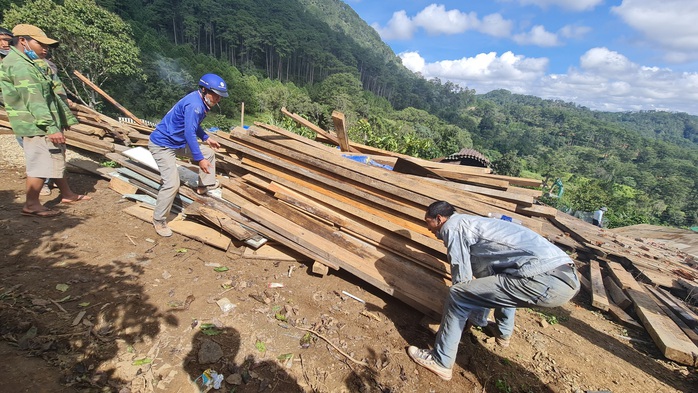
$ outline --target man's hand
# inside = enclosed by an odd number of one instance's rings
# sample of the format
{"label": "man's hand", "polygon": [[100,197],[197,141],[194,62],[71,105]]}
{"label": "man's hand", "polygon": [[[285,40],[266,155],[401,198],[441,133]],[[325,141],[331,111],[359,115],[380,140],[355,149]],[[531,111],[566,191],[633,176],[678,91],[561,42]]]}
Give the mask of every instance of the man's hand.
{"label": "man's hand", "polygon": [[65,137],[63,133],[64,132],[58,132],[56,133],[47,135],[47,139],[54,144],[64,144],[66,141]]}
{"label": "man's hand", "polygon": [[215,140],[212,138],[208,138],[207,141],[206,141],[209,146],[214,149],[217,149],[221,147],[219,143]]}
{"label": "man's hand", "polygon": [[210,169],[212,169],[212,166],[209,160],[204,159],[200,161],[199,162],[198,164],[200,168],[204,173],[208,174],[210,173]]}

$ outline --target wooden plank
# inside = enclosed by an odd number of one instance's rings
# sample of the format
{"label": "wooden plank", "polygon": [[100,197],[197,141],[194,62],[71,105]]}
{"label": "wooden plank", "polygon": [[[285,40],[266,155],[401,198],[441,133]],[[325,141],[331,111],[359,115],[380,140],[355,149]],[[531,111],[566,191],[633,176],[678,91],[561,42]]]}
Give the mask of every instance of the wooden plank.
{"label": "wooden plank", "polygon": [[[206,220],[210,222],[238,240],[243,241],[250,239],[257,235],[257,234],[247,230],[241,226],[241,224],[226,214],[216,209],[199,205],[196,209]],[[192,209],[191,205],[186,209]]]}
{"label": "wooden plank", "polygon": [[76,140],[81,143],[94,146],[109,151],[114,151],[113,143],[101,140],[101,139],[80,133],[70,130],[65,130],[64,134],[66,138],[66,142],[70,143],[71,140],[75,141]]}
{"label": "wooden plank", "polygon": [[615,280],[619,285],[621,289],[626,290],[632,289],[636,291],[643,291],[642,286],[639,285],[633,276],[629,272],[625,270],[622,265],[616,262],[606,261],[604,262],[608,268],[608,272]]}
{"label": "wooden plank", "polygon": [[[366,221],[374,223],[390,230],[399,231],[405,231],[414,240],[426,245],[435,241],[425,227],[409,221],[371,205],[359,202],[355,199],[338,194],[332,190],[295,178],[288,176],[283,172],[262,164],[252,161],[249,166],[245,165],[248,170],[259,174],[295,191],[309,196],[322,202],[327,206],[333,206],[350,214],[361,218]],[[248,162],[246,157],[242,163]]]}
{"label": "wooden plank", "polygon": [[333,111],[331,115],[334,124],[334,128],[337,135],[338,143],[342,152],[349,152],[353,151],[349,143],[349,139],[347,133],[345,121],[345,117],[343,113],[337,111]]}
{"label": "wooden plank", "polygon": [[606,292],[604,287],[602,275],[598,260],[593,260],[589,262],[590,272],[590,280],[592,288],[592,306],[601,310],[608,311],[609,307],[609,302],[606,296]]}
{"label": "wooden plank", "polygon": [[[291,113],[286,110],[286,108],[282,108],[281,112],[295,121],[299,124],[306,127],[320,135],[332,141],[335,145],[340,146],[339,138],[336,136],[322,129],[318,126],[296,114]],[[357,150],[349,145],[349,151],[357,152]]]}
{"label": "wooden plank", "polygon": [[312,266],[312,273],[317,274],[321,276],[324,276],[328,274],[329,270],[329,268],[323,264],[317,261],[315,261]]}
{"label": "wooden plank", "polygon": [[538,189],[527,188],[512,186],[508,186],[505,191],[510,192],[521,194],[523,194],[531,196],[535,198],[539,198],[543,195],[543,191]]}
{"label": "wooden plank", "polygon": [[287,215],[280,215],[260,206],[245,204],[242,207],[242,213],[256,221],[275,228],[276,233],[283,233],[310,248],[317,248],[319,252],[327,254],[329,259],[345,270],[381,290],[404,301],[422,311],[433,313],[441,313],[447,289],[446,281],[430,274],[423,268],[390,255],[385,252],[340,232],[333,231],[326,228],[326,233],[322,233],[320,227],[313,227],[312,231],[307,229],[309,223],[305,222],[301,226],[287,219]]}
{"label": "wooden plank", "polygon": [[282,245],[266,244],[264,246],[255,250],[247,247],[242,254],[243,257],[251,259],[259,259],[292,262],[306,262],[311,261],[306,257]]}
{"label": "wooden plank", "polygon": [[283,194],[293,196],[287,191],[290,190],[297,195],[301,195],[321,203],[323,207],[330,209],[334,209],[333,215],[338,218],[328,219],[340,227],[351,228],[352,223],[343,221],[343,217],[349,217],[359,222],[364,221],[366,225],[370,225],[381,228],[390,233],[398,234],[407,239],[431,249],[439,249],[444,245],[439,241],[422,225],[413,227],[406,222],[402,222],[398,219],[390,220],[379,211],[367,206],[358,206],[332,199],[332,196],[309,190],[301,185],[296,185],[289,182],[283,182],[283,179],[277,179],[281,181],[278,185],[276,180],[270,184],[269,189],[279,194],[279,199]]}
{"label": "wooden plank", "polygon": [[387,293],[392,294],[393,290],[383,281],[376,277],[372,277],[355,268],[353,264],[360,265],[364,264],[356,256],[346,252],[341,255],[337,255],[340,251],[335,243],[330,241],[324,237],[301,226],[263,207],[244,202],[241,205],[241,213],[253,220],[273,230],[278,234],[282,234],[289,239],[311,250],[318,255],[322,255],[324,260],[331,261],[328,265],[336,269],[341,267],[349,271]]}
{"label": "wooden plank", "polygon": [[448,179],[445,178],[411,160],[407,160],[402,158],[398,158],[393,166],[393,171],[396,172],[426,178],[434,179],[448,182]]}
{"label": "wooden plank", "polygon": [[[375,246],[388,249],[392,252],[406,258],[415,263],[428,268],[434,272],[450,279],[450,267],[448,263],[430,254],[428,250],[416,248],[412,241],[392,232],[375,230],[364,224],[359,223],[346,216],[342,216],[338,211],[332,215],[326,214],[328,224],[333,225],[337,221],[342,223],[341,230],[360,236],[364,240]],[[315,223],[308,221],[308,217],[293,210],[289,211],[285,204],[280,206],[279,201],[267,195],[260,191],[245,184],[240,184],[238,189],[233,190],[244,197],[288,218],[292,221],[302,225],[308,229],[312,229]],[[318,211],[315,207],[307,211],[307,213]],[[305,206],[310,205],[311,201],[306,199]],[[295,202],[288,205],[296,206]],[[444,248],[439,243],[438,248]],[[284,199],[288,202],[293,199]],[[278,191],[275,195],[282,192]],[[278,187],[273,187],[278,190]]]}
{"label": "wooden plank", "polygon": [[698,317],[696,314],[686,307],[681,305],[677,298],[676,301],[671,294],[660,288],[647,287],[663,304],[675,314],[680,317],[687,326],[693,329],[698,328]]}
{"label": "wooden plank", "polygon": [[[412,178],[403,177],[382,169],[364,165],[348,160],[337,160],[336,156],[319,150],[299,152],[284,148],[283,146],[273,145],[250,136],[246,131],[237,128],[230,132],[235,141],[221,140],[221,143],[229,147],[271,162],[284,168],[294,171],[301,170],[297,166],[283,162],[284,158],[290,158],[310,165],[310,167],[334,173],[345,178],[343,182],[326,177],[322,177],[316,172],[310,172],[307,167],[301,173],[306,176],[325,183],[344,192],[351,193],[366,200],[394,210],[398,209],[397,202],[408,203],[417,210],[400,209],[400,213],[409,214],[417,220],[422,220],[424,209],[431,203],[437,200],[435,193],[431,192],[430,187],[416,187]],[[456,207],[469,212],[481,215],[485,215],[492,210],[489,205],[464,197],[460,190],[440,191],[437,199],[449,200]],[[524,224],[534,230],[540,230],[541,222],[522,217]],[[268,153],[277,155],[276,161],[269,156],[260,155],[259,150],[252,150],[252,144],[258,149],[263,148]],[[346,187],[349,178],[356,187]],[[387,200],[388,195],[392,195],[396,199]],[[249,145],[250,147],[240,145],[239,141]],[[368,189],[374,190],[372,195]],[[381,193],[379,197],[376,191]]]}
{"label": "wooden plank", "polygon": [[[651,297],[641,289],[628,288],[626,291],[630,299],[633,301],[636,313],[641,320],[644,326],[664,356],[669,359],[681,364],[692,366],[698,365],[698,348],[672,320],[668,317]],[[637,282],[634,287],[643,288]]]}
{"label": "wooden plank", "polygon": [[111,189],[117,192],[122,195],[127,194],[136,194],[139,188],[135,186],[126,181],[116,177],[112,177],[110,181],[109,186]]}
{"label": "wooden plank", "polygon": [[[318,142],[314,140],[303,137],[280,127],[258,122],[254,122],[255,126],[249,128],[250,134],[265,140],[275,140],[280,141],[285,144],[291,143],[308,145],[320,149],[327,151],[328,153],[337,154],[337,149]],[[266,134],[259,132],[258,128],[262,128],[267,131],[271,131],[273,135]]]}
{"label": "wooden plank", "polygon": [[553,217],[557,214],[557,209],[550,206],[540,205],[534,204],[530,206],[520,206],[522,205],[516,207],[516,212],[522,215],[538,217],[544,217],[548,218]]}
{"label": "wooden plank", "polygon": [[621,308],[615,304],[611,302],[609,305],[609,309],[608,311],[612,318],[618,322],[627,326],[632,327],[638,329],[644,329],[643,326],[636,321],[627,313]]}
{"label": "wooden plank", "polygon": [[[230,238],[211,228],[197,223],[180,219],[175,219],[167,223],[172,231],[201,242],[226,251],[231,242]],[[137,205],[134,205],[124,209],[123,211],[148,223],[152,222],[153,217],[151,210],[143,208]]]}
{"label": "wooden plank", "polygon": [[[222,144],[254,157],[257,161],[262,160],[332,187],[345,193],[352,194],[367,201],[411,216],[418,220],[423,218],[423,206],[432,203],[433,199],[412,191],[414,184],[404,187],[394,184],[388,180],[395,177],[392,173],[383,169],[368,166],[349,160],[339,158],[335,155],[327,153],[321,150],[314,149],[303,152],[293,150],[252,137],[246,132],[237,128],[230,133],[235,140],[221,140]],[[401,208],[401,206],[410,206],[411,208]],[[348,188],[348,183],[355,186]],[[275,157],[266,154],[273,154]]]}
{"label": "wooden plank", "polygon": [[432,171],[445,178],[459,182],[473,184],[478,184],[502,190],[505,190],[510,187],[509,182],[505,180],[487,178],[471,173],[464,173],[451,171],[438,168],[428,168]]}
{"label": "wooden plank", "polygon": [[87,144],[79,141],[73,138],[66,140],[66,145],[84,150],[92,152],[97,154],[104,155],[108,154],[112,150],[110,149],[101,147],[97,147],[91,144]]}
{"label": "wooden plank", "polygon": [[142,121],[111,97],[105,92],[86,77],[82,75],[78,70],[74,70],[74,74],[84,83],[93,89],[114,105],[123,113],[140,125],[144,125]]}
{"label": "wooden plank", "polygon": [[[645,289],[650,290],[646,293],[655,301],[655,303],[681,330],[694,344],[698,344],[698,333],[685,324],[685,322],[675,314],[657,297],[657,292],[653,291],[651,286],[645,284]],[[698,358],[698,352],[696,352],[696,358]]]}
{"label": "wooden plank", "polygon": [[623,292],[621,288],[616,284],[610,276],[605,276],[603,280],[606,289],[613,303],[614,303],[622,309],[626,309],[633,304],[632,303]]}
{"label": "wooden plank", "polygon": [[[491,206],[495,206],[508,211],[507,215],[514,216],[518,219],[526,219],[513,214],[513,213],[518,207],[515,200],[514,202],[493,196],[488,193],[479,193],[475,191],[471,187],[477,188],[477,187],[464,184],[456,183],[429,178],[423,178],[411,175],[404,175],[414,180],[415,184],[423,184],[425,186],[434,188],[433,194],[438,194],[438,190],[443,190],[447,192],[452,192],[455,190],[462,190],[462,195],[475,200],[482,202]],[[424,184],[426,182],[433,183],[430,185]],[[494,192],[498,190],[490,190]]]}

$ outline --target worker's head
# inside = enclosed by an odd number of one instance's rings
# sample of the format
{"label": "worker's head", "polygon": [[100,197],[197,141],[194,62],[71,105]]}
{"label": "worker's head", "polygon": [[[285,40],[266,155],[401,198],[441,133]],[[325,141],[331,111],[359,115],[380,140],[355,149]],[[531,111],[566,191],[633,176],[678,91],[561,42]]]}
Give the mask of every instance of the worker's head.
{"label": "worker's head", "polygon": [[445,201],[436,201],[429,205],[425,214],[425,222],[428,230],[439,238],[440,238],[439,232],[444,223],[455,213],[455,208],[449,203]]}
{"label": "worker's head", "polygon": [[12,42],[13,36],[12,32],[7,29],[0,27],[0,55],[5,56],[8,52],[10,48]]}
{"label": "worker's head", "polygon": [[50,38],[39,28],[35,26],[27,24],[19,24],[14,27],[12,31],[14,37],[13,42],[15,47],[19,50],[23,51],[30,59],[35,60],[41,58],[45,58],[48,53],[49,47],[57,45],[58,41]]}
{"label": "worker's head", "polygon": [[205,74],[200,78],[198,85],[200,88],[204,100],[209,107],[213,107],[219,102],[222,97],[228,97],[227,84],[221,77],[215,74]]}
{"label": "worker's head", "polygon": [[600,210],[604,212],[606,212],[608,209],[605,207],[601,207]]}

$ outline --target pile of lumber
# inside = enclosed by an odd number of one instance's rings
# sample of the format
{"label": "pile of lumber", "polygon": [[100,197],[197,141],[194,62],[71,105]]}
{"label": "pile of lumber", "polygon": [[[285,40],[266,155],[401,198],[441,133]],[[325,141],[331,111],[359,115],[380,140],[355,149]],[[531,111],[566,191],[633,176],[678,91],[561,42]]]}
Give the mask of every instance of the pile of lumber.
{"label": "pile of lumber", "polygon": [[[645,327],[667,358],[683,364],[696,365],[698,320],[683,299],[698,288],[698,273],[690,255],[678,250],[599,228],[539,203],[541,180],[494,175],[488,169],[426,161],[354,143],[347,138],[341,113],[333,113],[336,133],[323,130],[297,115],[284,111],[286,115],[317,133],[315,141],[272,125],[257,123],[248,129],[236,128],[230,131],[211,134],[223,147],[216,153],[223,192],[200,196],[187,185],[181,186],[171,225],[173,230],[219,248],[229,250],[232,244],[245,244],[261,256],[264,249],[274,247],[273,255],[313,261],[313,270],[342,269],[431,316],[439,317],[450,282],[450,271],[443,244],[425,229],[423,219],[426,206],[437,200],[448,200],[461,212],[482,216],[497,213],[512,217],[570,253],[580,267],[594,307],[602,309],[629,326]],[[82,130],[96,130],[91,133],[81,132],[81,145],[70,145],[100,153],[122,166],[108,174],[113,189],[138,202],[126,212],[149,222],[160,179],[156,169],[128,155],[127,146],[144,146],[153,127],[146,124],[123,124],[77,107]],[[113,144],[110,148],[97,151],[90,147],[104,142]],[[184,162],[180,173],[193,174]]]}
{"label": "pile of lumber", "polygon": [[[66,139],[68,145],[95,153],[103,155],[114,151],[121,146],[130,146],[136,141],[140,141],[138,130],[131,125],[125,124],[100,113],[89,107],[71,102],[70,108],[80,123],[70,127],[65,132]],[[0,105],[0,134],[13,134],[5,108]],[[147,134],[144,139],[147,141]]]}

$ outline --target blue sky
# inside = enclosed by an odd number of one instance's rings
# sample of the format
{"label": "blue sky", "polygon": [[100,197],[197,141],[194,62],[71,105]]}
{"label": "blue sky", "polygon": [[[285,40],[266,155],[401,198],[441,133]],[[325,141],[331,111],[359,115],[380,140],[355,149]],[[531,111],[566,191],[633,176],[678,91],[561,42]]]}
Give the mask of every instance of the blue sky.
{"label": "blue sky", "polygon": [[427,78],[437,77],[475,90],[478,94],[499,89],[551,99],[559,99],[603,111],[664,110],[698,115],[698,0],[473,0],[469,1],[373,0],[344,0],[370,25],[377,30],[383,39],[402,59],[405,66]]}

